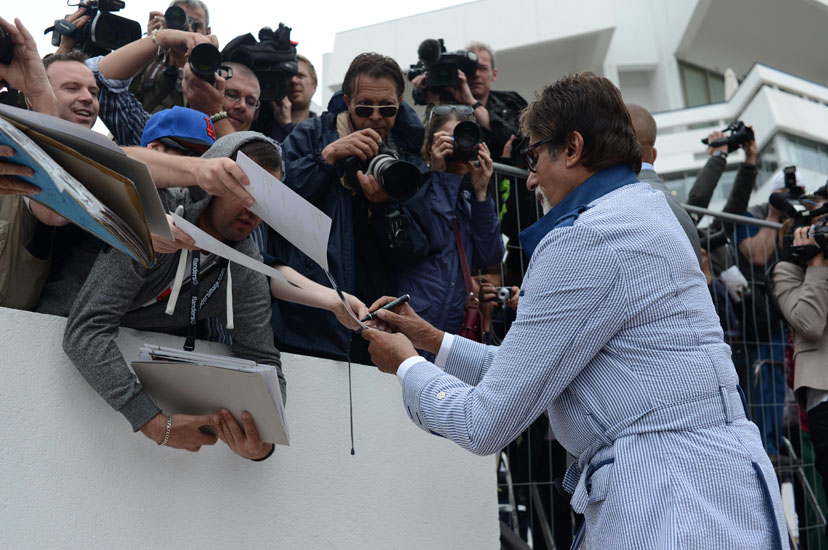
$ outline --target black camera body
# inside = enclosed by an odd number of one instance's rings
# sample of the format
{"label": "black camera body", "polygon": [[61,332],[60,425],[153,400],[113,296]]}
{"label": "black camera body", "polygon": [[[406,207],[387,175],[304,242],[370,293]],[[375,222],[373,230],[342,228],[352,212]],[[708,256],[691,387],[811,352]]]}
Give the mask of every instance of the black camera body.
{"label": "black camera body", "polygon": [[10,35],[1,28],[0,29],[0,64],[7,65],[11,64],[12,60],[13,60],[14,46]]}
{"label": "black camera body", "polygon": [[723,130],[723,132],[730,132],[730,135],[722,138],[716,139],[708,143],[709,139],[705,138],[701,140],[703,144],[715,148],[727,145],[728,149],[728,153],[732,153],[747,142],[751,141],[755,141],[754,131],[739,120],[736,120]]}
{"label": "black camera body", "polygon": [[422,175],[417,167],[413,164],[399,159],[398,155],[384,144],[380,144],[378,154],[364,162],[356,156],[350,156],[343,158],[340,162],[345,169],[346,179],[354,190],[360,193],[361,189],[356,173],[361,170],[367,176],[373,176],[387,194],[395,201],[403,202],[413,197],[422,183]]}
{"label": "black camera body", "polygon": [[446,161],[455,161],[459,162],[476,160],[478,157],[479,145],[482,141],[482,133],[479,126],[473,121],[467,120],[458,123],[455,127],[453,132],[454,144],[454,150],[452,154],[446,157]]}
{"label": "black camera body", "polygon": [[66,19],[56,20],[54,26],[46,29],[46,33],[53,31],[52,45],[59,47],[62,35],[75,39],[76,48],[90,56],[103,55],[141,38],[142,33],[140,24],[135,21],[115,15],[111,12],[120,11],[126,4],[120,0],[90,0],[77,6],[86,8],[86,14],[91,18],[89,22],[78,28]]}
{"label": "black camera body", "polygon": [[[808,261],[821,252],[828,257],[828,227],[825,220],[814,228],[813,235],[817,245],[807,245],[793,246],[794,230],[814,225],[816,219],[828,214],[828,202],[812,210],[807,210],[800,201],[803,191],[801,187],[796,186],[794,176],[792,188],[785,192],[771,194],[769,200],[770,204],[787,215],[793,220],[782,238],[782,259],[804,267]],[[786,187],[788,187],[787,172],[786,173]]]}
{"label": "black camera body", "polygon": [[228,43],[222,51],[222,60],[226,62],[237,62],[250,68],[256,75],[259,81],[262,101],[280,101],[287,95],[287,86],[289,79],[298,72],[298,64],[295,45],[290,39],[291,28],[281,23],[275,32],[269,27],[263,27],[258,34],[259,42],[250,33],[235,38]]}
{"label": "black camera body", "polygon": [[416,89],[412,93],[416,104],[421,105],[428,104],[423,90],[427,90],[441,94],[441,99],[449,99],[445,91],[446,87],[456,87],[459,83],[458,70],[463,72],[470,78],[478,69],[478,57],[476,53],[468,50],[446,51],[443,39],[425,39],[418,48],[418,63],[411,65],[407,74],[409,81],[413,81],[416,77],[425,74],[424,89]]}

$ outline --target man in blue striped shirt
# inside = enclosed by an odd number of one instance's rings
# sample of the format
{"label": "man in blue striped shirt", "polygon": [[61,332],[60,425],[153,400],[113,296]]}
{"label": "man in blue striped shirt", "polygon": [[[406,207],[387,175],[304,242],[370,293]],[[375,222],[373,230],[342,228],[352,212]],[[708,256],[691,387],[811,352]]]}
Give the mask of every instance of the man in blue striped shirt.
{"label": "man in blue striped shirt", "polygon": [[[756,426],[746,418],[733,364],[697,261],[687,238],[662,195],[636,178],[642,155],[619,90],[608,80],[586,72],[568,76],[547,87],[523,115],[522,124],[532,143],[523,153],[532,173],[526,185],[543,200],[545,216],[520,235],[524,249],[531,259],[522,287],[516,321],[500,347],[491,347],[442,333],[420,320],[408,306],[379,313],[379,327],[399,332],[364,331],[374,363],[400,378],[406,412],[421,429],[446,438],[477,454],[492,454],[505,446],[546,409],[557,440],[578,459],[568,471],[563,485],[573,493],[571,507],[586,518],[573,547],[602,548],[787,548],[784,518],[774,471],[762,447]],[[415,347],[438,354],[433,364],[416,355]],[[382,298],[371,309],[390,301]]]}

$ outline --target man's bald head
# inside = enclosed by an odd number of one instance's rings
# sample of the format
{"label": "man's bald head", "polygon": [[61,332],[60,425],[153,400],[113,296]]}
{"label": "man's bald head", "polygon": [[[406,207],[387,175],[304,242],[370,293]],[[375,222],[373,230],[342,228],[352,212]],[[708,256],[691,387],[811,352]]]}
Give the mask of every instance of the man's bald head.
{"label": "man's bald head", "polygon": [[656,156],[655,144],[657,132],[657,126],[655,120],[648,110],[637,104],[626,104],[636,135],[642,149],[642,162],[653,163]]}

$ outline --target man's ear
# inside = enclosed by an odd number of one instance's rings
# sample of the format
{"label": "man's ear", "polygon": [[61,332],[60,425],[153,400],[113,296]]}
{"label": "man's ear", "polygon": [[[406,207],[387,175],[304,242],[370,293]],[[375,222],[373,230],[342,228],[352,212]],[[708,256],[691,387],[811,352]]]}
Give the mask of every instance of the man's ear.
{"label": "man's ear", "polygon": [[654,146],[652,149],[653,158],[652,159],[652,160],[653,165],[657,157],[657,150]]}
{"label": "man's ear", "polygon": [[343,95],[343,98],[347,108],[350,108],[350,97],[347,95]]}
{"label": "man's ear", "polygon": [[498,71],[496,68],[492,70],[492,72],[491,81],[495,81],[497,77]]}
{"label": "man's ear", "polygon": [[575,167],[580,162],[584,152],[584,138],[578,131],[572,131],[567,138],[564,148],[564,153],[566,156],[566,166],[569,168]]}

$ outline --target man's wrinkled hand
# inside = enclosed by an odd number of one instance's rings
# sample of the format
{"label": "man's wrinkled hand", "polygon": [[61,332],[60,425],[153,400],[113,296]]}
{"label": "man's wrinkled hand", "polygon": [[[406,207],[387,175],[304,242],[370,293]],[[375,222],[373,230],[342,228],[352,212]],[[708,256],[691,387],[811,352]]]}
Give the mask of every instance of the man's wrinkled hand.
{"label": "man's wrinkled hand", "polygon": [[378,319],[372,323],[378,330],[388,332],[402,332],[416,348],[436,353],[442,344],[443,332],[437,329],[421,318],[408,303],[401,304],[392,311],[380,309],[397,298],[386,296],[379,299],[368,308],[370,312],[376,311]]}
{"label": "man's wrinkled hand", "polygon": [[196,184],[210,195],[235,198],[247,207],[252,206],[254,202],[252,196],[243,188],[249,184],[249,180],[246,175],[236,162],[228,158],[205,159],[193,159],[196,163],[194,172]]}
{"label": "man's wrinkled hand", "polygon": [[418,355],[411,342],[403,333],[389,333],[370,328],[362,331],[362,337],[369,342],[369,346],[368,350],[371,356],[372,362],[383,372],[391,374],[396,374],[399,365],[407,359]]}
{"label": "man's wrinkled hand", "polygon": [[374,129],[368,128],[354,132],[335,141],[329,144],[323,149],[322,154],[323,159],[329,164],[333,165],[340,160],[348,156],[356,156],[364,161],[369,159],[377,155],[379,151],[379,145],[382,141],[380,136]]}
{"label": "man's wrinkled hand", "polygon": [[246,411],[242,413],[242,426],[240,426],[227,409],[222,409],[216,414],[212,416],[213,424],[217,431],[219,437],[237,455],[250,459],[261,459],[268,455],[273,448],[273,444],[262,442],[251,415]]}

